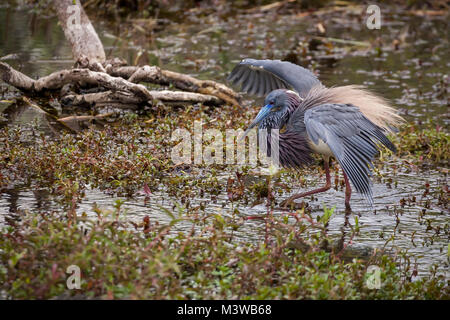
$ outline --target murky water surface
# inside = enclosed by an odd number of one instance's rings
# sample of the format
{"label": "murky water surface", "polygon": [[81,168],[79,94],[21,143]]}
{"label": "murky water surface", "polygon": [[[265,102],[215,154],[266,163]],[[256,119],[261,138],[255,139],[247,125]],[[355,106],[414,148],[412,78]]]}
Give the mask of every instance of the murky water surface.
{"label": "murky water surface", "polygon": [[[313,22],[321,21],[321,17],[283,16],[268,14],[242,15],[220,19],[212,16],[203,18],[187,17],[186,22],[165,24],[163,28],[142,39],[125,37],[114,22],[97,19],[94,24],[109,54],[125,57],[132,64],[143,51],[149,63],[157,63],[163,68],[186,73],[205,79],[213,79],[224,82],[227,75],[236,62],[245,57],[282,59],[296,57],[298,63],[314,69],[326,85],[364,84],[391,100],[409,121],[423,121],[430,119],[439,125],[448,125],[448,97],[442,94],[442,85],[450,69],[450,53],[448,39],[448,20],[444,17],[419,17],[388,12],[381,30],[367,30],[357,13],[344,18],[337,16],[328,24],[327,37],[357,40],[359,45],[329,41],[328,48],[312,55],[306,49],[315,49],[311,35],[317,34]],[[382,248],[395,231],[395,239],[386,246],[392,249],[406,249],[417,259],[419,274],[426,274],[433,264],[450,279],[448,249],[448,228],[450,214],[436,200],[436,195],[448,182],[448,178],[437,170],[422,172],[398,171],[394,177],[395,185],[379,179],[374,181],[375,212],[368,209],[364,201],[354,194],[351,208],[360,215],[361,233],[352,240],[355,245]],[[29,10],[18,10],[0,7],[0,58],[32,77],[38,77],[72,65],[71,51],[55,19],[35,15]],[[61,210],[59,206],[45,190],[32,190],[17,188],[0,194],[0,225],[6,215],[13,215],[24,210],[36,211]],[[147,202],[143,193],[125,201],[124,208],[129,219],[140,221],[146,215],[165,224],[169,218],[162,208],[172,209],[177,200],[162,192],[155,192]],[[321,214],[323,206],[337,206],[336,213],[330,222],[330,232],[339,235],[344,224],[343,192],[332,189],[319,195],[310,203],[314,214]],[[85,212],[90,215],[94,204],[110,209],[116,199],[96,190],[89,190],[77,210],[79,214]],[[264,223],[258,220],[249,220],[244,227],[239,229],[239,236],[249,241],[264,237]],[[25,108],[14,115],[15,123],[24,125],[37,120],[42,130],[47,131],[46,120],[34,110]],[[231,205],[224,192],[213,203],[207,194],[204,199],[196,198],[195,202],[208,201],[207,211],[229,214]],[[240,211],[250,215],[266,214],[266,207],[262,204],[254,207],[239,207]],[[310,187],[324,183],[315,173],[307,177]],[[417,201],[400,209],[400,200],[416,196]],[[0,112],[10,112],[11,103],[0,101]],[[3,100],[13,96],[2,83]],[[246,104],[255,105],[262,101],[248,97]],[[441,227],[441,232],[428,228],[429,223]],[[423,196],[426,183],[430,184],[430,194]],[[420,213],[429,205],[424,216]],[[225,184],[228,176],[222,176]]]}

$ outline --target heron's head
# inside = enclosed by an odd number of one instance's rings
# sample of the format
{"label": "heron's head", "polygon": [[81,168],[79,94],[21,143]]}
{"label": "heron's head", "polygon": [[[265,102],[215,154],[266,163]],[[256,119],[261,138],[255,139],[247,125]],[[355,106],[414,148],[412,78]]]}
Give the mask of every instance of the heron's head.
{"label": "heron's head", "polygon": [[258,114],[246,131],[244,136],[253,128],[257,126],[260,129],[282,129],[287,122],[292,112],[300,105],[301,99],[298,94],[290,90],[283,89],[279,89],[271,92],[267,95],[264,102],[265,106],[261,108],[260,112]]}

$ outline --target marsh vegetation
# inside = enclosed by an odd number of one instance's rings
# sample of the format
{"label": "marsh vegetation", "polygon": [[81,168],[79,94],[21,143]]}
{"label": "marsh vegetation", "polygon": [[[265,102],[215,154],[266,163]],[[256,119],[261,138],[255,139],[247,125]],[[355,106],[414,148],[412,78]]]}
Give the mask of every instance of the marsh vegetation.
{"label": "marsh vegetation", "polygon": [[[297,210],[280,210],[277,204],[296,191],[323,185],[320,159],[314,167],[297,172],[283,170],[271,177],[256,167],[219,164],[174,165],[169,156],[176,142],[170,138],[177,128],[192,130],[194,121],[202,121],[204,130],[211,128],[220,130],[245,128],[255,116],[262,102],[258,97],[244,96],[239,106],[227,104],[172,103],[156,100],[145,106],[127,108],[104,105],[67,106],[54,95],[28,95],[2,82],[0,88],[0,297],[17,299],[36,298],[268,299],[448,299],[450,275],[448,188],[449,134],[448,130],[449,76],[448,9],[437,3],[435,8],[382,3],[383,23],[380,31],[365,28],[365,4],[324,2],[318,9],[297,1],[234,5],[226,1],[206,2],[184,8],[175,0],[141,10],[142,1],[134,1],[135,6],[114,7],[108,2],[90,0],[85,8],[103,44],[108,57],[123,57],[130,66],[146,64],[222,84],[237,61],[246,57],[288,60],[313,70],[326,85],[362,84],[391,100],[407,122],[392,139],[399,151],[396,155],[384,150],[375,164],[373,177],[375,201],[372,211],[361,197],[353,196],[350,216],[344,211],[344,181],[337,165],[332,163],[333,188],[326,193],[304,199]],[[7,23],[0,25],[0,60],[35,79],[73,66],[71,49],[53,13],[43,14],[48,2],[11,3],[0,7],[0,19]],[[70,264],[81,267],[81,290],[69,290],[66,284]],[[368,266],[380,267],[381,289],[367,288]],[[146,84],[147,90],[176,89],[173,85]],[[54,120],[75,116],[91,116],[60,121]]]}

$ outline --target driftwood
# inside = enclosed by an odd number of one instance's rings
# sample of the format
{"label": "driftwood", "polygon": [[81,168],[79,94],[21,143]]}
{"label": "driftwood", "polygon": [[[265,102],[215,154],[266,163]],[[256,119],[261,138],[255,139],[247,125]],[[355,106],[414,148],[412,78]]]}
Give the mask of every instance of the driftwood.
{"label": "driftwood", "polygon": [[167,85],[171,84],[178,89],[205,94],[213,95],[221,99],[225,102],[234,105],[238,105],[239,95],[225,85],[213,81],[197,79],[188,75],[161,69],[155,66],[145,66],[141,67],[131,66],[124,66],[114,67],[108,64],[105,71],[114,76],[118,76],[123,78],[127,78],[130,82],[145,82],[154,83],[162,85]]}
{"label": "driftwood", "polygon": [[0,72],[1,78],[4,82],[9,84],[15,87],[20,90],[25,91],[31,91],[33,87],[34,80],[20,72],[17,71],[11,67],[7,63],[0,62]]}
{"label": "driftwood", "polygon": [[152,98],[147,100],[143,100],[125,91],[117,92],[108,91],[95,93],[83,94],[67,94],[62,101],[62,104],[68,106],[107,106],[120,107],[127,106],[127,108],[137,107],[141,104],[146,102],[150,103],[156,100],[160,101],[166,104],[173,104],[177,105],[197,103],[203,103],[207,105],[217,105],[221,103],[221,100],[215,96],[199,94],[189,92],[164,90],[162,91],[148,91]]}
{"label": "driftwood", "polygon": [[[61,89],[67,84],[79,83],[80,84],[106,88],[108,91],[94,93],[74,95],[69,94],[61,98],[64,100],[70,100],[72,105],[88,104],[93,105],[98,101],[101,105],[105,105],[109,102],[128,104],[138,104],[155,100],[159,100],[165,102],[197,103],[198,102],[217,105],[221,103],[221,99],[215,96],[181,91],[171,91],[167,90],[159,91],[149,91],[145,86],[131,82],[120,77],[114,77],[106,73],[93,71],[86,69],[75,69],[58,71],[44,77],[34,80],[9,66],[8,64],[0,62],[0,71],[3,81],[21,90],[35,93],[39,93],[48,90],[56,90]],[[151,79],[146,79],[149,83]]]}
{"label": "driftwood", "polygon": [[89,127],[89,124],[93,122],[94,121],[99,121],[104,119],[115,115],[117,113],[111,112],[107,113],[95,115],[71,116],[57,119],[58,122],[63,125],[67,128],[71,130],[76,132],[80,131],[84,127]]}
{"label": "driftwood", "polygon": [[134,94],[140,98],[148,100],[152,98],[145,86],[138,84],[132,83],[120,77],[113,77],[106,73],[94,71],[87,69],[75,69],[58,71],[44,77],[34,80],[14,69],[5,63],[0,63],[0,72],[2,72],[2,79],[9,84],[14,86],[22,90],[39,93],[45,90],[55,90],[60,89],[65,85],[69,83],[79,83],[86,85],[101,87],[117,91],[127,91]]}
{"label": "driftwood", "polygon": [[[197,79],[191,76],[162,69],[156,66],[127,66],[123,60],[116,58],[106,60],[103,47],[90,21],[79,2],[74,5],[72,0],[54,0],[53,4],[66,37],[72,47],[72,52],[75,64],[73,69],[61,70],[35,80],[16,70],[6,63],[0,61],[0,77],[6,83],[22,91],[27,95],[43,95],[52,91],[52,97],[57,96],[62,106],[106,106],[136,109],[145,105],[154,105],[157,100],[164,103],[184,105],[188,104],[201,103],[209,105],[218,105],[225,104],[238,105],[240,97],[237,93],[223,84],[213,81]],[[183,91],[162,90],[158,91],[148,89],[139,82],[144,82],[166,86],[170,85]]]}

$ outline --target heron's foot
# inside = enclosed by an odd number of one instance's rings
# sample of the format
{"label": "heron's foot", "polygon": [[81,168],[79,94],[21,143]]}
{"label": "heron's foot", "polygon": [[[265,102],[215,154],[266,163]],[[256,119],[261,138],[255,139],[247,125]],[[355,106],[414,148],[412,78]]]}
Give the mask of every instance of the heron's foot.
{"label": "heron's foot", "polygon": [[345,204],[345,212],[346,214],[350,214],[352,212],[350,204],[347,202]]}

